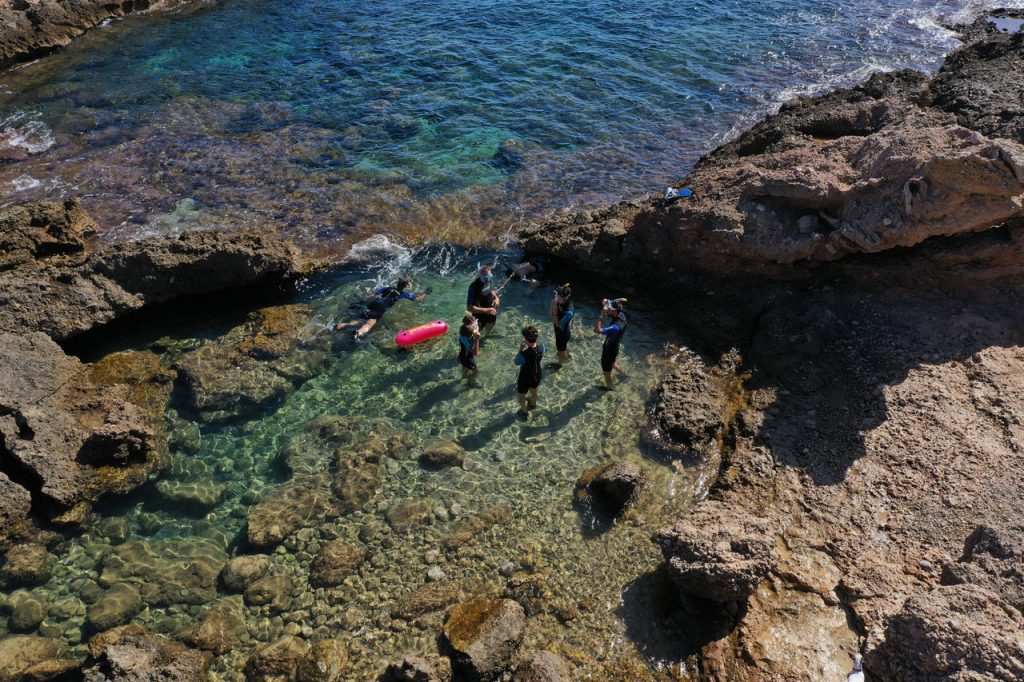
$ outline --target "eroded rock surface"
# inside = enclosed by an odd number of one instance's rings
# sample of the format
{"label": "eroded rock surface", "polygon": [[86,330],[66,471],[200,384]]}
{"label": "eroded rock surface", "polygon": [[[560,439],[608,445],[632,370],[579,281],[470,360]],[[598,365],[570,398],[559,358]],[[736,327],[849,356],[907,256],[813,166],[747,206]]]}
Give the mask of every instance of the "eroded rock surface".
{"label": "eroded rock surface", "polygon": [[504,672],[524,635],[526,626],[526,617],[522,608],[517,602],[506,599],[496,600],[474,600],[458,604],[450,610],[444,628],[444,634],[455,653],[453,664],[469,680],[495,680]]}
{"label": "eroded rock surface", "polygon": [[93,637],[89,642],[90,662],[84,670],[84,681],[89,682],[205,682],[207,678],[206,672],[212,659],[209,653],[194,650],[151,632],[141,625],[133,624],[112,629]]}
{"label": "eroded rock surface", "polygon": [[975,529],[965,542],[964,554],[959,561],[947,564],[944,569],[942,579],[945,584],[972,584],[984,587],[999,595],[1018,610],[1024,613],[1024,527],[994,528],[982,525]]}
{"label": "eroded rock surface", "polygon": [[666,560],[670,576],[681,591],[691,595],[722,602],[744,600],[752,594],[762,580],[767,577],[778,561],[767,521],[714,502],[704,502],[694,509],[686,518],[670,528],[661,531],[653,538],[661,548]]}
{"label": "eroded rock surface", "polygon": [[646,480],[643,470],[638,463],[625,460],[618,460],[600,464],[585,471],[576,482],[574,497],[575,501],[586,508],[600,514],[612,516],[619,516],[625,511],[626,507],[635,502]]}

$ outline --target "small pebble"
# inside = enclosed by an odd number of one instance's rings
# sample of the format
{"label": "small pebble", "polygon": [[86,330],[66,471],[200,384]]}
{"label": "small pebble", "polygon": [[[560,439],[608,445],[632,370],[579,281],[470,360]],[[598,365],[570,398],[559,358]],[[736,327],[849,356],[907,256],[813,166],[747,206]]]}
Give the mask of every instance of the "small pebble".
{"label": "small pebble", "polygon": [[927,560],[919,560],[919,566],[922,570],[929,571],[933,568],[933,564]]}
{"label": "small pebble", "polygon": [[427,572],[427,578],[432,581],[436,582],[442,580],[445,576],[445,572],[439,566],[435,565],[429,568]]}

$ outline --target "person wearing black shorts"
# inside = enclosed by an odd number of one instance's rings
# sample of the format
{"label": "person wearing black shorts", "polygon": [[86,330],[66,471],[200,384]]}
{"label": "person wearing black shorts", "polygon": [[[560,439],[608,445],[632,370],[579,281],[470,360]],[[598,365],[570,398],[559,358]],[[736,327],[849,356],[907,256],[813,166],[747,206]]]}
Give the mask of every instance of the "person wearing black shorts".
{"label": "person wearing black shorts", "polygon": [[559,365],[564,364],[568,356],[568,344],[571,339],[571,323],[575,313],[571,298],[572,294],[570,284],[566,283],[556,289],[550,308],[550,315],[553,321]]}
{"label": "person wearing black shorts", "polygon": [[[622,337],[627,324],[626,316],[622,309],[622,298],[610,301],[605,301],[604,306],[595,326],[595,331],[604,336],[601,360],[601,366],[605,381],[606,388],[610,390],[613,386],[612,370],[617,369],[622,370],[616,364]],[[603,325],[602,320],[606,315],[610,318],[609,325]]]}
{"label": "person wearing black shorts", "polygon": [[520,369],[517,385],[517,392],[521,413],[524,417],[528,417],[529,410],[536,407],[538,396],[538,390],[542,377],[541,365],[545,349],[539,341],[539,333],[536,327],[529,325],[522,330],[522,337],[519,352],[515,359],[515,363]]}
{"label": "person wearing black shorts", "polygon": [[463,376],[468,379],[468,385],[474,385],[479,370],[475,361],[475,356],[479,354],[479,344],[480,338],[478,321],[470,312],[465,314],[459,332],[459,355],[458,360],[463,369]]}
{"label": "person wearing black shorts", "polygon": [[494,291],[491,285],[493,279],[492,268],[488,265],[484,265],[479,268],[477,277],[469,287],[467,299],[467,311],[472,314],[478,320],[481,334],[486,335],[495,324],[500,304],[500,299]]}

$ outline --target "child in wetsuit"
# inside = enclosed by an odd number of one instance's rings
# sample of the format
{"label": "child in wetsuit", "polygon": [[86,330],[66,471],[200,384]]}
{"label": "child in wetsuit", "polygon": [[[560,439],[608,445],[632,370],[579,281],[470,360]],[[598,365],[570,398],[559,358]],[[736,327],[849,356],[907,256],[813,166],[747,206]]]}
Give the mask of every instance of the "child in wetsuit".
{"label": "child in wetsuit", "polygon": [[538,396],[538,388],[542,378],[541,364],[545,350],[543,344],[539,343],[539,333],[536,327],[529,325],[522,330],[522,339],[519,352],[515,359],[515,363],[520,369],[517,385],[517,392],[522,416],[528,417],[529,409],[536,407]]}
{"label": "child in wetsuit", "polygon": [[[595,328],[596,332],[605,336],[602,348],[601,366],[605,382],[605,388],[610,391],[613,386],[613,379],[612,372],[614,368],[624,373],[622,369],[616,363],[620,348],[622,337],[627,324],[626,316],[622,308],[624,299],[604,300],[601,314],[598,318]],[[604,325],[601,318],[606,315],[610,317],[609,324]]]}
{"label": "child in wetsuit", "polygon": [[467,312],[463,318],[459,333],[459,355],[458,360],[463,369],[463,376],[468,379],[468,384],[473,385],[479,370],[474,358],[479,354],[480,335],[478,322],[472,313]]}
{"label": "child in wetsuit", "polygon": [[575,313],[571,298],[572,294],[570,285],[567,283],[556,289],[556,294],[551,304],[550,315],[553,321],[558,355],[558,365],[564,364],[568,356],[568,344],[571,338],[571,323]]}

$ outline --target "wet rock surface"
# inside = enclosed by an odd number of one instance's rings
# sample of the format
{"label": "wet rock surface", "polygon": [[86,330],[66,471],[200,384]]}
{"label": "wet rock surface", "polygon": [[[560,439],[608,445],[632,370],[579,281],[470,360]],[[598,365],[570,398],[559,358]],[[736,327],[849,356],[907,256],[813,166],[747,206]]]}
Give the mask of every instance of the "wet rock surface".
{"label": "wet rock surface", "polygon": [[54,639],[32,635],[8,635],[0,639],[0,679],[4,682],[16,682],[24,679],[26,671],[37,665],[56,658],[61,655],[63,648],[60,642]]}
{"label": "wet rock surface", "polygon": [[512,678],[513,682],[571,682],[571,677],[567,663],[557,655],[547,651],[543,651],[535,654],[526,661],[517,667]]}
{"label": "wet rock surface", "polygon": [[469,680],[496,680],[508,666],[515,651],[522,639],[526,628],[526,617],[522,608],[517,602],[506,599],[496,600],[475,600],[458,604],[450,610],[444,628],[444,635],[454,651],[453,664]]}
{"label": "wet rock surface", "polygon": [[35,585],[45,582],[51,577],[55,558],[42,544],[24,543],[11,546],[4,554],[3,563],[0,567],[0,575],[3,579],[5,584],[10,586]]}
{"label": "wet rock surface", "polygon": [[[875,75],[861,85],[819,97],[790,100],[776,113],[701,159],[690,176],[673,185],[694,188],[694,196],[667,204],[660,200],[629,200],[608,208],[583,212],[522,230],[520,236],[527,251],[550,256],[597,272],[613,263],[617,270],[648,274],[651,255],[656,255],[670,281],[685,272],[793,276],[788,264],[835,261],[855,254],[874,253],[916,245],[930,238],[982,232],[1022,215],[1021,127],[1020,34],[1010,37],[986,33],[981,41],[950,57],[936,80],[910,72]],[[980,93],[975,91],[976,77],[987,81]]]}
{"label": "wet rock surface", "polygon": [[247,661],[245,668],[247,679],[262,682],[270,682],[281,679],[290,679],[294,678],[300,663],[307,651],[308,645],[298,638],[286,636],[257,648]]}
{"label": "wet rock surface", "polygon": [[217,596],[217,578],[228,559],[224,550],[215,542],[201,538],[146,541],[131,541],[110,549],[102,558],[99,582],[104,586],[126,583],[137,587],[143,601],[148,605],[203,604],[213,601]]}
{"label": "wet rock surface", "polygon": [[299,661],[296,675],[298,682],[343,682],[347,677],[349,666],[347,647],[342,641],[335,639],[326,639],[313,644],[303,658]]}
{"label": "wet rock surface", "polygon": [[465,459],[465,450],[457,443],[453,441],[447,441],[431,446],[420,455],[419,460],[421,464],[430,469],[439,469],[449,467],[462,467]]}
{"label": "wet rock surface", "polygon": [[389,665],[385,672],[384,679],[390,682],[449,682],[451,678],[451,664],[448,658],[435,655],[427,656],[417,656],[409,655]]}
{"label": "wet rock surface", "polygon": [[244,617],[244,603],[237,595],[220,599],[209,608],[201,619],[189,633],[187,639],[193,646],[219,655],[224,654],[236,647],[242,639],[248,637],[248,632]]}
{"label": "wet rock surface", "polygon": [[366,558],[367,554],[365,548],[339,540],[335,540],[324,544],[320,552],[313,561],[310,573],[310,582],[316,585],[328,587],[340,585]]}
{"label": "wet rock surface", "polygon": [[220,574],[220,579],[226,590],[235,593],[242,593],[248,585],[265,575],[271,564],[270,556],[259,554],[257,555],[246,555],[235,557],[226,563]]}
{"label": "wet rock surface", "polygon": [[106,21],[123,17],[134,12],[170,8],[183,4],[188,0],[165,0],[151,3],[132,0],[123,0],[112,2],[105,0],[76,0],[72,2],[62,2],[58,0],[41,0],[33,3],[9,3],[0,8],[0,68],[5,68],[17,63],[32,60],[64,48],[76,38]]}
{"label": "wet rock surface", "polygon": [[87,614],[87,623],[97,632],[102,632],[121,625],[126,625],[143,607],[142,599],[138,589],[134,586],[126,583],[114,583],[89,608]]}
{"label": "wet rock surface", "polygon": [[719,383],[708,369],[698,359],[688,356],[677,363],[669,377],[660,383],[655,394],[652,419],[653,437],[658,443],[683,452],[707,453],[720,437],[725,424],[726,396]]}
{"label": "wet rock surface", "polygon": [[635,502],[646,480],[642,468],[637,463],[629,461],[614,461],[598,465],[584,472],[576,482],[574,496],[575,502],[598,514],[615,517],[621,515],[629,505]]}
{"label": "wet rock surface", "polygon": [[90,662],[84,669],[84,681],[89,682],[113,682],[117,680],[136,682],[172,681],[177,682],[204,682],[207,678],[206,672],[211,660],[210,654],[191,649],[154,633],[139,625],[127,625],[98,634],[89,641]]}
{"label": "wet rock surface", "polygon": [[671,528],[660,531],[653,539],[661,548],[666,560],[670,576],[682,593],[721,602],[738,601],[747,599],[776,566],[777,560],[767,521],[712,502],[703,502],[688,517]]}
{"label": "wet rock surface", "polygon": [[181,356],[175,364],[188,390],[188,403],[203,421],[212,422],[251,414],[279,400],[297,386],[323,369],[327,361],[328,338],[310,328],[310,309],[303,305],[286,305],[257,310],[250,315],[248,321],[219,338]]}

